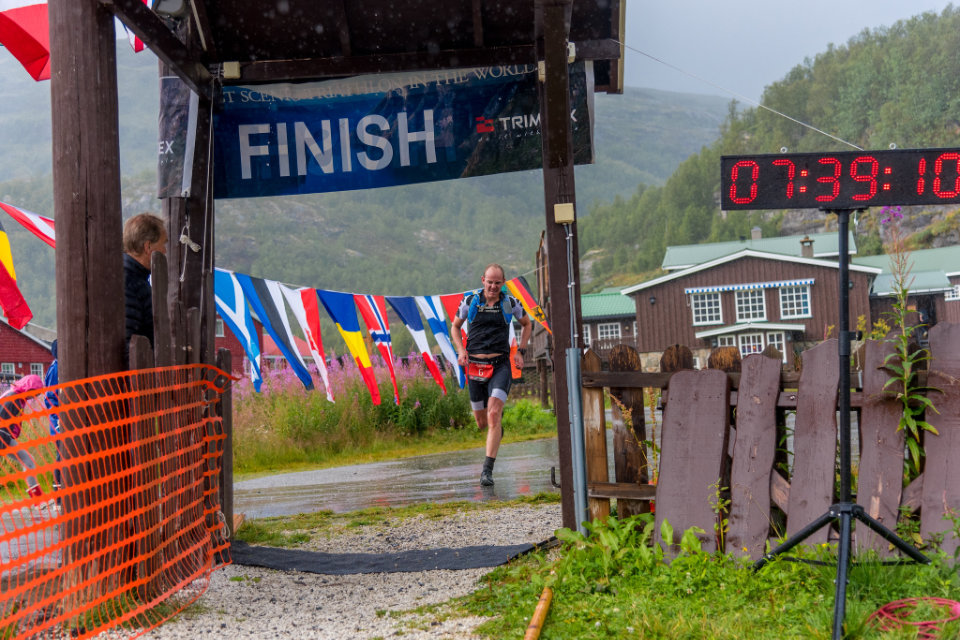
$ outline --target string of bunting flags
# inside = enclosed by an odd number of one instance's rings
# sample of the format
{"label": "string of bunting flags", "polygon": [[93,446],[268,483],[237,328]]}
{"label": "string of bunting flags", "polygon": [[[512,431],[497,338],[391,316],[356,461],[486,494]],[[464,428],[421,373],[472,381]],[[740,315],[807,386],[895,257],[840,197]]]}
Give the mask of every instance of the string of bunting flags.
{"label": "string of bunting flags", "polygon": [[[385,296],[296,287],[216,267],[214,276],[215,302],[218,313],[243,347],[251,364],[250,373],[254,388],[259,392],[262,381],[261,351],[254,321],[259,322],[307,389],[314,388],[312,377],[295,343],[293,328],[289,321],[288,308],[305,336],[329,400],[334,401],[329,384],[320,326],[319,308],[323,307],[336,326],[368,389],[374,404],[381,404],[380,392],[357,313],[387,366],[393,387],[395,404],[400,402],[396,381],[390,324],[387,315],[387,304],[391,307],[409,332],[426,367],[443,392],[447,392],[445,381],[428,341],[424,318],[445,360],[454,370],[459,387],[464,388],[466,381],[465,373],[458,364],[449,333],[448,319],[453,317],[466,292],[426,296]],[[519,300],[529,314],[549,331],[544,313],[536,302],[524,277],[519,276],[507,281],[506,285],[511,294]],[[510,344],[516,345],[516,337],[511,324]]]}
{"label": "string of bunting flags", "polygon": [[[380,392],[358,318],[358,313],[389,371],[395,403],[399,403],[387,303],[393,309],[411,335],[424,364],[445,394],[447,389],[438,363],[431,350],[421,312],[443,356],[454,370],[459,387],[465,387],[465,373],[458,364],[448,329],[448,318],[453,318],[466,292],[426,296],[389,296],[340,292],[289,285],[216,267],[214,275],[214,296],[217,312],[242,346],[250,363],[250,375],[255,389],[259,392],[262,382],[262,354],[255,322],[259,322],[275,343],[288,364],[307,389],[314,389],[312,375],[296,343],[294,329],[289,320],[291,313],[305,338],[328,400],[334,402],[321,333],[320,310],[322,306],[336,326],[357,366],[375,404],[381,404]],[[6,235],[0,226],[0,304],[12,327],[21,328],[33,316],[17,288]],[[0,202],[0,208],[51,247],[56,248],[54,220],[8,204]],[[527,313],[550,332],[545,314],[536,301],[525,278],[520,275],[505,282],[506,289],[520,301]],[[516,347],[516,336],[511,323],[510,343]],[[461,330],[466,337],[467,324]]]}

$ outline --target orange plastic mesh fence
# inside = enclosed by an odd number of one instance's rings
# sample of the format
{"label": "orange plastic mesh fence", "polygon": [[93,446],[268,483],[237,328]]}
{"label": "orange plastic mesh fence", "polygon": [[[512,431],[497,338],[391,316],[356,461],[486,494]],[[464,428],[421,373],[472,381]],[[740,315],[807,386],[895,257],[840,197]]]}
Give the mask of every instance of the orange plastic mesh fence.
{"label": "orange plastic mesh fence", "polygon": [[[0,638],[88,638],[109,630],[108,637],[133,637],[151,629],[189,605],[206,589],[211,571],[229,563],[229,546],[219,498],[219,473],[224,439],[218,401],[231,379],[225,372],[204,364],[126,372],[96,377],[0,399]],[[25,401],[20,414],[10,417],[10,409],[17,400]]]}

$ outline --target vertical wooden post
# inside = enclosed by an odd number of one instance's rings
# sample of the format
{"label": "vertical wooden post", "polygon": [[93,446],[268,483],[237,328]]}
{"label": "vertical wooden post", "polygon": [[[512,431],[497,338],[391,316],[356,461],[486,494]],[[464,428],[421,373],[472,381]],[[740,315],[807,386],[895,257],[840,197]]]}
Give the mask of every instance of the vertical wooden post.
{"label": "vertical wooden post", "polygon": [[[586,475],[588,484],[592,482],[609,482],[605,415],[603,389],[598,387],[583,388],[582,408],[584,435],[584,447],[586,462]],[[610,498],[588,498],[589,513],[592,521],[605,520],[610,514]],[[589,349],[583,356],[582,368],[584,372],[601,372],[601,361],[599,356]]]}
{"label": "vertical wooden post", "polygon": [[571,332],[571,303],[577,332],[581,326],[579,293],[569,287],[568,266],[572,269],[575,279],[579,279],[578,247],[575,221],[569,225],[572,241],[568,265],[567,235],[565,227],[555,221],[555,205],[561,203],[575,203],[575,190],[570,111],[567,48],[572,0],[535,0],[536,24],[542,26],[545,78],[540,84],[540,99],[548,270],[549,314],[553,331],[553,350],[554,406],[558,427],[558,450],[561,474],[562,522],[565,527],[577,528],[573,491],[572,450],[569,431],[570,417],[568,397],[568,384],[579,386],[579,381],[566,380],[566,351],[573,343]]}
{"label": "vertical wooden post", "polygon": [[[182,169],[191,176],[189,192],[162,200],[163,215],[166,219],[169,240],[168,253],[168,281],[170,285],[166,301],[173,331],[172,339],[176,362],[181,363],[190,358],[185,353],[187,335],[182,329],[182,310],[196,307],[201,310],[201,350],[209,359],[201,360],[212,365],[214,356],[213,341],[215,319],[212,313],[212,277],[208,283],[203,273],[213,271],[213,201],[209,186],[210,127],[212,116],[212,102],[200,95],[198,104],[195,142],[192,150],[193,164]],[[200,250],[196,252],[187,244],[180,243],[181,234],[185,234],[190,242],[200,246]],[[160,76],[171,73],[161,61]]]}
{"label": "vertical wooden post", "polygon": [[[59,237],[56,264],[59,379],[61,383],[119,371],[124,369],[124,328],[117,86],[114,17],[103,5],[95,1],[51,0],[48,5],[51,67],[51,117],[53,158],[54,208]],[[100,447],[89,436],[84,412],[69,409],[83,394],[71,387],[62,394],[61,426],[67,435],[62,450],[65,463],[63,509],[67,516],[65,562],[72,567],[68,582],[80,583],[101,568],[87,535],[99,513],[91,508],[86,516],[69,517],[95,502],[90,493],[71,490],[91,479],[94,469],[77,461]],[[70,596],[64,611],[77,611],[100,595],[86,588]]]}
{"label": "vertical wooden post", "polygon": [[[618,483],[622,482],[638,484],[647,484],[649,475],[644,442],[646,438],[644,419],[644,390],[640,388],[611,388],[610,393],[621,404],[613,403],[612,411],[614,416],[622,415],[621,424],[614,424],[614,452],[615,478]],[[625,371],[642,371],[642,365],[639,353],[629,345],[619,344],[612,348],[609,356],[610,370],[614,372]],[[621,518],[632,515],[649,512],[649,501],[617,499],[617,516]],[[629,413],[629,422],[627,417],[624,413]]]}
{"label": "vertical wooden post", "polygon": [[59,337],[59,374],[61,383],[124,369],[124,332],[118,118],[114,17],[100,2],[51,0],[49,6],[51,57],[51,95],[54,201],[58,232],[56,259],[57,301],[57,322]]}

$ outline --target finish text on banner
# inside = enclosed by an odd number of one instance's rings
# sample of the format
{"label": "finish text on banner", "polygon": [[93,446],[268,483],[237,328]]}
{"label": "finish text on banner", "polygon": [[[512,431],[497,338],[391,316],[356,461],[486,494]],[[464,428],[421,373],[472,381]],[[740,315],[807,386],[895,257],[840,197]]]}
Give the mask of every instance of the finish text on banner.
{"label": "finish text on banner", "polygon": [[[356,190],[541,168],[540,114],[536,64],[366,76],[310,83],[223,87],[223,108],[215,114],[215,196],[219,198],[266,196]],[[571,118],[575,163],[592,164],[592,67],[579,61],[570,67]]]}

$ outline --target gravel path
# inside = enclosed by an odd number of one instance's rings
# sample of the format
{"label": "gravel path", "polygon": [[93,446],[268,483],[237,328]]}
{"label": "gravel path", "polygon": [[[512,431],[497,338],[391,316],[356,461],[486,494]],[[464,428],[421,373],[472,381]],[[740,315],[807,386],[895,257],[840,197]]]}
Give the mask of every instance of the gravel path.
{"label": "gravel path", "polygon": [[[441,603],[477,589],[477,580],[491,569],[352,575],[327,575],[281,571],[232,565],[213,573],[208,591],[186,613],[143,636],[147,640],[163,640],[207,638],[251,639],[255,638],[354,639],[386,638],[463,640],[477,638],[471,631],[484,619],[452,617],[441,621],[411,611],[421,606]],[[450,547],[536,543],[548,539],[561,524],[560,504],[462,512],[441,518],[416,517],[402,520],[387,518],[373,525],[340,530],[329,536],[318,536],[300,548],[337,553],[354,552],[375,553]]]}

